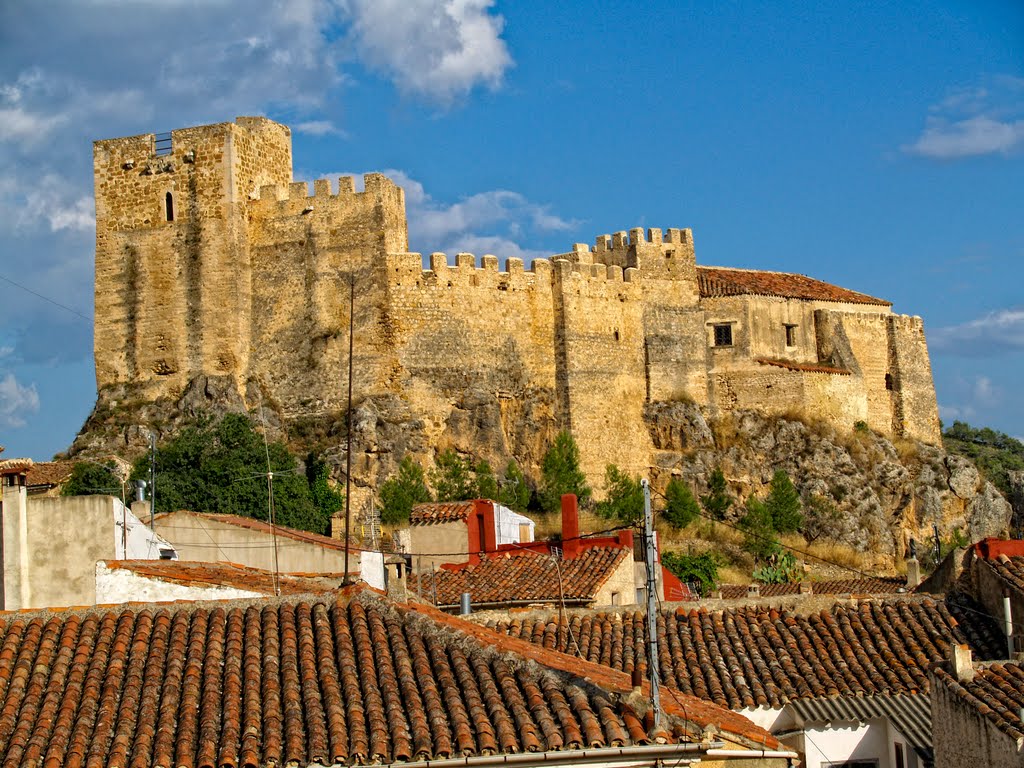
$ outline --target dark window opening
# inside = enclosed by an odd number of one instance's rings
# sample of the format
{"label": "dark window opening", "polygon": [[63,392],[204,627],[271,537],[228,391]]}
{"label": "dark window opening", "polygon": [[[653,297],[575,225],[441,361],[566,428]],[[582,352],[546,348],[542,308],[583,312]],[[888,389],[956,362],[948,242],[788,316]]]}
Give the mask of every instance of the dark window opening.
{"label": "dark window opening", "polygon": [[785,332],[786,347],[792,347],[796,346],[796,332],[797,326],[793,324],[784,324]]}
{"label": "dark window opening", "polygon": [[714,346],[732,346],[733,342],[732,332],[732,328],[731,324],[717,324],[713,326],[714,336]]}
{"label": "dark window opening", "polygon": [[618,330],[616,329],[614,332],[614,337],[615,341],[619,341],[620,339],[620,335]]}
{"label": "dark window opening", "polygon": [[174,221],[174,210],[173,197],[171,192],[167,192],[165,198],[165,203],[166,221]]}
{"label": "dark window opening", "polygon": [[885,373],[885,386],[886,390],[890,390],[890,391],[894,389],[893,377],[891,373]]}

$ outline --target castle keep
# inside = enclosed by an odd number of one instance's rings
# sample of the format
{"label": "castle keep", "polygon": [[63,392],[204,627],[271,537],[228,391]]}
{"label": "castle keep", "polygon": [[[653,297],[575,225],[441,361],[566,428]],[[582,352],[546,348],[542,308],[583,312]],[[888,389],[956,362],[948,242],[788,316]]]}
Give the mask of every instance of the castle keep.
{"label": "castle keep", "polygon": [[[610,461],[635,473],[647,473],[671,438],[652,416],[685,399],[715,410],[750,409],[824,420],[846,431],[861,421],[880,433],[939,443],[939,422],[922,320],[893,314],[889,302],[798,275],[697,266],[690,229],[622,231],[526,266],[518,258],[430,255],[428,262],[408,249],[403,191],[382,175],[368,174],[359,193],[352,180],[292,182],[290,129],[264,118],[243,117],[229,123],[95,142],[94,153],[97,215],[95,356],[100,401],[131,396],[147,401],[176,400],[197,379],[225,381],[250,408],[266,401],[288,422],[344,409],[349,341],[349,280],[355,280],[355,394],[362,411],[402,422],[409,449],[428,460],[437,447],[456,447],[499,462],[515,456],[525,467],[536,467],[547,441],[561,428],[570,428],[580,446],[585,471],[596,485]],[[371,486],[402,456],[382,457],[372,419],[361,425],[358,473]]]}

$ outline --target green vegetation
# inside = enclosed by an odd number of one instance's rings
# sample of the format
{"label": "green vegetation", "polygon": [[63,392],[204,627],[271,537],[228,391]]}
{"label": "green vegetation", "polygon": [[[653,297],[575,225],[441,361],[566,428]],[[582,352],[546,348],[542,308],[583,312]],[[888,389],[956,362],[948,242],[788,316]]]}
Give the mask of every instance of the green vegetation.
{"label": "green vegetation", "polygon": [[799,494],[785,471],[777,470],[770,481],[768,498],[764,501],[771,518],[773,527],[775,532],[782,533],[796,532],[800,529],[803,522],[802,506]]}
{"label": "green vegetation", "polygon": [[954,529],[946,539],[939,542],[939,551],[936,555],[934,539],[920,543],[918,549],[921,568],[926,573],[931,573],[939,566],[946,557],[956,549],[968,547],[971,543],[967,535],[959,529]]}
{"label": "green vegetation", "polygon": [[800,581],[803,576],[803,567],[793,554],[787,551],[772,557],[769,562],[759,568],[754,570],[753,575],[754,580],[763,584],[779,584],[794,583]]}
{"label": "green vegetation", "polygon": [[453,450],[449,449],[440,453],[435,460],[435,466],[430,472],[430,480],[439,501],[460,501],[472,499],[477,497],[477,488],[476,475],[473,464],[469,459],[460,456]]}
{"label": "green vegetation", "polygon": [[716,466],[709,479],[709,490],[708,494],[701,496],[701,503],[706,513],[715,520],[723,520],[733,501],[729,496],[727,490],[727,484],[721,469]]}
{"label": "green vegetation", "polygon": [[122,496],[122,481],[117,472],[116,465],[111,459],[103,462],[78,462],[73,467],[71,475],[61,490],[61,496],[104,495],[111,495],[117,497]]}
{"label": "green vegetation", "polygon": [[805,515],[802,527],[802,532],[806,541],[811,544],[823,536],[828,539],[833,532],[837,530],[841,517],[841,513],[834,502],[830,499],[824,496],[812,494],[807,500],[805,507]]}
{"label": "green vegetation", "polygon": [[580,454],[578,446],[568,431],[562,430],[558,434],[542,459],[542,478],[538,495],[542,509],[546,512],[554,512],[560,509],[561,495],[569,493],[575,494],[581,506],[588,506],[592,492],[580,467]]}
{"label": "green vegetation", "polygon": [[529,505],[531,497],[531,491],[524,475],[515,461],[511,459],[506,468],[504,477],[500,484],[500,488],[497,500],[503,505],[521,513],[526,511]]}
{"label": "green vegetation", "polygon": [[423,468],[407,454],[401,461],[397,474],[387,479],[381,486],[378,493],[381,510],[381,521],[387,525],[398,525],[408,522],[413,505],[432,501],[432,495],[427,487]]}
{"label": "green vegetation", "polygon": [[595,512],[601,517],[628,525],[635,525],[642,521],[644,513],[644,496],[640,480],[623,472],[614,464],[609,464],[606,468],[605,478],[606,490],[606,498],[595,506]]}
{"label": "green vegetation", "polygon": [[662,564],[674,575],[685,583],[696,586],[700,596],[705,597],[714,589],[718,582],[718,570],[720,563],[719,557],[715,553],[709,552],[698,555],[687,555],[676,552],[664,552],[662,556]]}
{"label": "green vegetation", "polygon": [[[330,490],[325,467],[315,461],[310,479],[300,473],[297,460],[282,443],[272,442],[265,449],[263,438],[245,415],[229,414],[218,421],[206,418],[186,427],[176,436],[158,448],[156,454],[157,484],[156,506],[158,513],[183,509],[219,513],[230,513],[264,520],[268,519],[267,456],[273,477],[275,520],[278,524],[324,534],[329,532],[331,514],[340,507],[337,493]],[[136,460],[131,479],[149,479],[149,458],[148,454]]]}
{"label": "green vegetation", "polygon": [[971,459],[988,480],[992,482],[1004,495],[1009,493],[1010,488],[1007,473],[1012,470],[1024,470],[1024,443],[1003,433],[987,428],[974,428],[965,422],[955,421],[943,434],[943,443],[947,452]]}
{"label": "green vegetation", "polygon": [[746,512],[739,522],[739,526],[743,533],[743,549],[749,553],[759,562],[768,562],[771,558],[779,555],[783,551],[776,531],[771,513],[766,504],[751,495],[746,502]]}
{"label": "green vegetation", "polygon": [[666,504],[662,516],[673,528],[680,529],[689,525],[699,517],[701,509],[690,487],[679,478],[673,477],[669,482],[665,492]]}

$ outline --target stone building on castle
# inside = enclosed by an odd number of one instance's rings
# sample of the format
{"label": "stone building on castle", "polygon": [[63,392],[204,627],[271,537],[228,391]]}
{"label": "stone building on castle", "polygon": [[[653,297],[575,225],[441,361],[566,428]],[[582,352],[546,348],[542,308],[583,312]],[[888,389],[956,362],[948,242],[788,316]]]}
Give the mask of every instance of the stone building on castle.
{"label": "stone building on castle", "polygon": [[353,178],[293,183],[290,130],[266,118],[244,117],[226,123],[96,142],[94,148],[96,210],[95,355],[100,408],[128,402],[175,402],[199,381],[228,390],[251,409],[265,401],[286,423],[338,413],[344,408],[349,341],[349,280],[355,280],[355,391],[360,410],[356,471],[363,486],[374,486],[398,462],[400,446],[430,462],[434,449],[452,447],[487,457],[498,467],[511,456],[534,471],[553,434],[569,427],[581,448],[584,470],[596,484],[609,461],[638,474],[655,465],[661,445],[650,415],[687,400],[711,410],[750,409],[822,420],[849,431],[860,421],[883,435],[940,442],[935,394],[921,318],[893,314],[887,301],[795,274],[697,266],[690,229],[622,231],[527,266],[518,258],[430,255],[409,252],[403,190],[380,174],[366,174],[363,191],[355,191]]}

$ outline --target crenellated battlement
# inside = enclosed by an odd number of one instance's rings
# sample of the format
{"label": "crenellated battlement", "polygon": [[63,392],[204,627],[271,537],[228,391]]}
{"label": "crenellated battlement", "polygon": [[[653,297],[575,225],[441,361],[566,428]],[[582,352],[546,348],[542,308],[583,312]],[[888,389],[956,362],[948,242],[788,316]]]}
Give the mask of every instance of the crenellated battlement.
{"label": "crenellated battlement", "polygon": [[286,202],[310,204],[314,205],[318,202],[330,204],[358,204],[362,201],[384,199],[405,202],[403,189],[381,173],[368,173],[363,175],[364,191],[356,191],[354,176],[341,176],[337,178],[337,192],[332,191],[332,181],[327,178],[318,179],[313,182],[313,191],[311,195],[308,181],[295,181],[285,184],[280,183],[262,185],[254,189],[249,195],[250,203],[254,211],[265,210],[275,210],[275,205]]}

